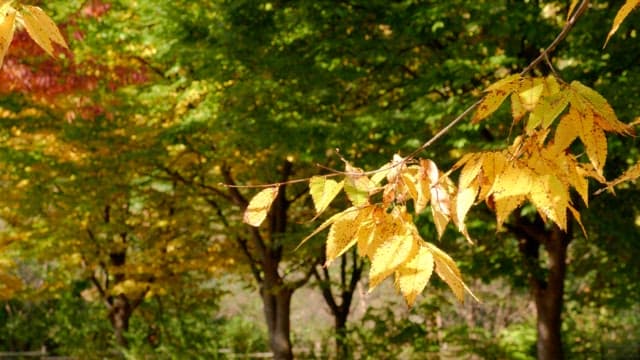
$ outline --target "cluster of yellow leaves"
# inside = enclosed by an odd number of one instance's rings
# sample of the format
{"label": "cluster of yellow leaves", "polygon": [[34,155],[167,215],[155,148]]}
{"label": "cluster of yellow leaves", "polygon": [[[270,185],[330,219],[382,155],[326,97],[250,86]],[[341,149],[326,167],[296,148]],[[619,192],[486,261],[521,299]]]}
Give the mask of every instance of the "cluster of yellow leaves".
{"label": "cluster of yellow leaves", "polygon": [[[330,217],[301,243],[329,227],[329,232],[326,244],[326,266],[355,245],[361,257],[367,257],[371,264],[369,274],[371,290],[389,276],[394,275],[396,287],[410,306],[426,286],[433,272],[446,282],[460,301],[464,300],[464,291],[468,290],[454,261],[445,253],[432,244],[422,240],[406,204],[411,201],[416,214],[430,208],[438,233],[442,234],[447,224],[453,218],[456,223],[455,210],[451,206],[455,188],[451,180],[440,172],[432,160],[421,160],[418,164],[405,165],[405,159],[396,156],[392,162],[369,174],[347,163],[344,179],[339,181],[323,176],[312,177],[309,182],[310,193],[318,216],[324,211],[340,192],[344,191],[352,206]],[[245,212],[244,222],[257,227],[265,219],[270,207],[278,192],[278,187],[271,187],[263,190],[253,197]]]}
{"label": "cluster of yellow leaves", "polygon": [[68,47],[64,38],[53,20],[40,8],[36,6],[22,5],[17,9],[12,6],[12,1],[2,1],[0,8],[0,68],[2,65],[3,61],[13,37],[17,25],[24,27],[32,39],[43,49],[50,55],[54,56],[54,43],[68,49]]}
{"label": "cluster of yellow leaves", "polygon": [[[524,128],[524,135],[517,138],[509,148],[502,151],[469,154],[460,160],[452,170],[462,167],[458,187],[457,203],[459,222],[463,222],[466,212],[462,211],[469,208],[477,201],[486,201],[496,212],[498,225],[502,225],[510,213],[526,201],[533,203],[543,218],[551,220],[563,229],[567,229],[567,210],[579,221],[579,214],[572,205],[569,191],[573,187],[588,205],[588,177],[604,183],[603,170],[607,154],[607,143],[605,132],[615,132],[621,134],[632,134],[632,128],[618,120],[612,108],[602,96],[592,89],[576,81],[566,84],[551,76],[544,78],[512,75],[490,86],[474,117],[475,122],[481,121],[496,111],[505,99],[510,95],[512,116],[516,124],[528,114]],[[590,163],[579,162],[579,157],[571,154],[571,145],[579,138]],[[559,119],[555,127],[550,126]]]}

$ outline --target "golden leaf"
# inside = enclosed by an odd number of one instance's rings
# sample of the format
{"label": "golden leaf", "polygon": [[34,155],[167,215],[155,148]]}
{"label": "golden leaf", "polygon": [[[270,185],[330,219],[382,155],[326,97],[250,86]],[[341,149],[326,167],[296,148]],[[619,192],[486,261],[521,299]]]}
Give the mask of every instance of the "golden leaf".
{"label": "golden leaf", "polygon": [[364,206],[369,204],[369,199],[370,191],[374,190],[375,185],[373,183],[364,173],[362,169],[353,167],[348,163],[346,163],[346,171],[347,175],[344,184],[344,190],[348,198],[354,206]]}
{"label": "golden leaf", "polygon": [[50,55],[54,55],[53,43],[56,43],[65,48],[68,48],[67,44],[54,21],[49,16],[44,13],[41,8],[35,6],[23,5],[21,13],[23,22],[26,29],[31,38]]}
{"label": "golden leaf", "polygon": [[486,118],[498,109],[505,99],[518,87],[518,83],[520,79],[520,75],[516,74],[507,77],[493,84],[486,89],[486,94],[477,109],[472,120],[474,124]]}
{"label": "golden leaf", "polygon": [[474,181],[463,188],[459,188],[455,200],[456,204],[454,218],[453,216],[454,221],[457,226],[459,231],[464,235],[467,240],[471,242],[471,239],[469,235],[464,221],[467,214],[470,209],[474,203],[479,190],[478,185],[478,181]]}
{"label": "golden leaf", "polygon": [[568,113],[562,117],[555,131],[553,146],[557,148],[557,152],[563,151],[567,149],[579,135],[580,113],[573,107],[571,107]]}
{"label": "golden leaf", "polygon": [[482,158],[482,169],[480,185],[480,190],[478,196],[478,200],[485,200],[492,189],[496,177],[503,172],[507,165],[507,161],[503,152],[491,152],[483,154]]}
{"label": "golden leaf", "polygon": [[335,180],[329,179],[323,176],[315,176],[310,179],[309,186],[310,192],[317,214],[322,213],[329,205],[342,189],[345,181],[337,182]]}
{"label": "golden leaf", "polygon": [[477,177],[482,169],[483,161],[483,154],[470,154],[460,174],[458,187],[459,189],[468,187]]}
{"label": "golden leaf", "polygon": [[523,195],[518,196],[502,197],[494,200],[495,211],[496,215],[497,228],[500,230],[510,214],[522,204],[527,198]]}
{"label": "golden leaf", "polygon": [[537,180],[533,185],[530,193],[529,198],[536,207],[539,213],[544,217],[548,218],[555,223],[563,230],[567,230],[566,213],[570,200],[568,186],[560,181],[556,176],[550,175],[544,175]]}
{"label": "golden leaf", "polygon": [[2,16],[2,19],[0,23],[0,66],[2,68],[3,60],[7,52],[13,38],[15,28],[15,24],[16,12],[12,7],[8,6],[2,6],[0,16]]}
{"label": "golden leaf", "polygon": [[262,190],[251,199],[244,214],[243,221],[249,225],[256,227],[260,226],[265,219],[272,204],[278,195],[279,187],[270,187]]}
{"label": "golden leaf", "polygon": [[544,87],[544,80],[540,78],[526,78],[522,79],[518,92],[519,99],[524,109],[528,111],[533,111],[540,99],[543,93]]}
{"label": "golden leaf", "polygon": [[430,199],[431,193],[431,182],[429,178],[429,161],[422,159],[420,162],[420,167],[417,176],[417,187],[418,197],[415,203],[415,212],[418,214],[422,212],[426,207]]}
{"label": "golden leaf", "polygon": [[551,124],[564,110],[569,102],[568,98],[564,92],[560,92],[549,96],[545,96],[539,105],[534,110],[531,114],[530,119],[534,117],[536,125],[541,125],[544,129],[548,128]]}
{"label": "golden leaf", "polygon": [[426,243],[426,245],[432,254],[435,264],[435,271],[438,275],[450,288],[456,297],[460,302],[464,302],[464,291],[467,290],[473,296],[462,280],[460,271],[451,257],[431,243]]}
{"label": "golden leaf", "polygon": [[325,266],[329,266],[332,261],[341,255],[355,244],[357,240],[356,234],[364,221],[371,212],[371,206],[360,210],[346,213],[335,221],[330,228],[326,243],[326,261]]}
{"label": "golden leaf", "polygon": [[527,195],[531,189],[535,176],[529,169],[525,168],[516,167],[512,164],[506,167],[502,172],[497,175],[493,183],[492,191],[490,191],[496,201],[502,198]]}
{"label": "golden leaf", "polygon": [[404,231],[394,235],[382,242],[378,244],[372,252],[370,259],[371,265],[369,275],[370,280],[369,291],[373,290],[379,283],[390,275],[394,273],[396,269],[408,259],[414,256],[418,249],[418,245],[408,223]]}
{"label": "golden leaf", "polygon": [[335,214],[325,221],[317,228],[310,234],[302,240],[296,249],[303,245],[307,241],[312,237],[316,235],[337,221],[342,217],[350,213],[359,211],[358,208],[351,207],[341,212],[336,214]]}
{"label": "golden leaf", "polygon": [[607,155],[607,142],[605,134],[601,128],[594,126],[592,118],[592,113],[588,112],[580,118],[580,128],[579,126],[580,137],[585,147],[588,156],[591,163],[598,172],[602,175]]}
{"label": "golden leaf", "polygon": [[[357,244],[357,249],[358,253],[361,257],[370,256],[369,250],[370,246],[374,240],[375,236],[375,232],[376,226],[375,220],[365,220],[359,227],[355,235]],[[376,207],[373,207],[372,217],[375,218],[375,213],[380,210],[383,210]]]}
{"label": "golden leaf", "polygon": [[603,47],[605,47],[610,39],[615,33],[618,29],[621,24],[631,11],[635,8],[640,4],[640,0],[627,0],[623,6],[619,10],[614,19],[612,27],[607,36],[605,43]]}
{"label": "golden leaf", "polygon": [[398,267],[395,273],[395,283],[396,287],[403,296],[409,307],[413,305],[418,294],[421,293],[427,284],[434,270],[434,261],[433,256],[429,250],[421,245],[415,255],[409,260]]}
{"label": "golden leaf", "polygon": [[593,113],[597,115],[594,120],[604,131],[615,132],[627,135],[631,134],[633,132],[631,127],[619,121],[613,109],[604,97],[594,90],[577,81],[573,81],[570,86],[580,98],[582,100],[583,104],[590,108]]}
{"label": "golden leaf", "polygon": [[518,94],[516,93],[512,93],[510,97],[511,103],[511,112],[515,123],[519,122],[519,121],[525,115],[527,111],[524,107],[521,102]]}

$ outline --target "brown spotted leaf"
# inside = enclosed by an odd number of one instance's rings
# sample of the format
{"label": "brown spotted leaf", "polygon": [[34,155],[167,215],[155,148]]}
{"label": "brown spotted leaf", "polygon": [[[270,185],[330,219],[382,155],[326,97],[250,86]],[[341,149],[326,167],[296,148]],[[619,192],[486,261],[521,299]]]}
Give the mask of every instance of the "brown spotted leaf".
{"label": "brown spotted leaf", "polygon": [[418,294],[422,292],[427,284],[434,270],[434,259],[432,253],[424,246],[420,246],[418,250],[414,256],[398,267],[395,273],[395,283],[396,287],[403,296],[409,307],[413,305]]}

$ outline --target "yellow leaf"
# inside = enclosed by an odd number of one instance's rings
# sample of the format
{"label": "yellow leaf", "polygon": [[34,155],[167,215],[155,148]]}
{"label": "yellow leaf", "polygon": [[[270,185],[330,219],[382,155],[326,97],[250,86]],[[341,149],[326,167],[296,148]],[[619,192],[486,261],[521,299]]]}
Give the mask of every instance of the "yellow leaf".
{"label": "yellow leaf", "polygon": [[344,184],[344,190],[348,198],[354,206],[364,206],[369,204],[369,197],[370,193],[374,188],[375,186],[371,180],[367,177],[361,169],[353,167],[348,163],[346,163],[346,171],[347,175]]}
{"label": "yellow leaf", "polygon": [[371,176],[371,180],[375,185],[379,185],[382,181],[383,180],[387,178],[387,174],[391,171],[393,164],[394,163],[390,162],[384,165],[375,171],[373,175]]}
{"label": "yellow leaf", "polygon": [[527,111],[522,104],[519,97],[517,93],[512,93],[510,98],[511,102],[511,112],[515,123],[519,122],[519,121],[525,115]]}
{"label": "yellow leaf", "polygon": [[512,164],[511,166],[507,166],[502,172],[497,175],[494,181],[492,189],[490,192],[496,201],[502,198],[527,195],[531,188],[535,176],[529,169],[516,167]]}
{"label": "yellow leaf", "polygon": [[486,89],[486,94],[477,109],[472,120],[474,124],[486,118],[498,109],[507,97],[518,87],[518,83],[520,79],[520,75],[516,74],[507,77],[493,84]]}
{"label": "yellow leaf", "polygon": [[529,197],[531,201],[536,207],[539,213],[544,217],[548,218],[555,223],[563,230],[567,230],[566,213],[570,201],[568,185],[562,183],[556,176],[550,175],[546,175],[539,178],[533,185]]}
{"label": "yellow leaf", "polygon": [[2,16],[2,19],[0,23],[0,67],[2,67],[3,61],[4,58],[12,41],[15,28],[15,24],[16,12],[12,7],[8,6],[2,6],[0,16]]}
{"label": "yellow leaf", "polygon": [[326,261],[325,266],[329,266],[332,261],[341,255],[355,244],[357,240],[356,235],[357,232],[362,223],[370,213],[371,206],[357,211],[351,211],[346,213],[335,221],[330,228],[326,244]]}
{"label": "yellow leaf", "polygon": [[422,159],[420,162],[420,167],[417,176],[417,187],[418,197],[415,203],[415,212],[418,214],[422,212],[426,207],[430,199],[431,191],[431,183],[429,177],[429,161]]}
{"label": "yellow leaf", "polygon": [[569,100],[564,92],[559,92],[549,96],[545,96],[539,105],[534,110],[530,116],[540,120],[534,121],[544,129],[548,128],[555,119],[563,112],[567,105]]}
{"label": "yellow leaf", "polygon": [[496,177],[503,172],[507,165],[507,160],[503,152],[490,152],[484,154],[482,158],[482,168],[480,190],[478,197],[479,200],[485,200],[492,190]]}
{"label": "yellow leaf", "polygon": [[580,116],[579,112],[573,107],[571,107],[568,113],[562,117],[555,131],[553,147],[556,147],[558,153],[559,152],[568,149],[575,139],[579,136]]}
{"label": "yellow leaf", "polygon": [[339,183],[334,180],[321,176],[315,176],[310,179],[309,185],[311,197],[312,197],[317,214],[322,213],[329,205],[342,189],[344,185],[343,181],[339,182]]}
{"label": "yellow leaf", "polygon": [[261,191],[252,198],[247,207],[244,214],[243,221],[251,226],[258,227],[264,221],[273,202],[278,195],[279,187],[269,187]]}
{"label": "yellow leaf", "polygon": [[408,259],[414,256],[418,249],[418,245],[411,230],[407,227],[403,232],[394,235],[381,243],[374,249],[370,258],[371,264],[369,275],[370,278],[369,291],[373,290],[380,282],[390,275],[394,273],[396,269]]}
{"label": "yellow leaf", "polygon": [[[370,256],[369,250],[370,246],[374,240],[375,236],[376,225],[375,220],[365,220],[359,227],[355,236],[357,244],[357,249],[358,253],[361,257]],[[375,213],[380,210],[382,210],[376,207],[373,208],[372,217],[375,218]]]}
{"label": "yellow leaf", "polygon": [[631,11],[640,4],[640,0],[627,0],[623,6],[619,10],[614,19],[612,27],[607,36],[605,43],[603,47],[605,47],[610,39],[615,33],[618,29],[621,24]]}
{"label": "yellow leaf", "polygon": [[53,43],[56,43],[65,48],[68,48],[67,44],[54,21],[38,7],[35,6],[23,5],[21,13],[24,25],[28,33],[33,40],[50,55],[53,56]]}
{"label": "yellow leaf", "polygon": [[458,185],[459,189],[468,187],[477,177],[481,171],[483,162],[483,158],[482,154],[470,154],[465,165],[461,171],[459,178],[459,183]]}
{"label": "yellow leaf", "polygon": [[603,130],[593,124],[593,113],[588,112],[580,117],[580,128],[579,126],[580,137],[585,147],[588,156],[591,163],[598,172],[602,174],[607,155],[607,142],[605,134]]}
{"label": "yellow leaf", "polygon": [[[615,132],[627,135],[632,134],[632,129],[630,126],[619,121],[613,109],[604,97],[594,90],[584,85],[577,81],[572,81],[571,87],[581,99],[584,105],[592,111],[595,115],[594,120],[604,131]],[[587,110],[584,108],[583,112]]]}
{"label": "yellow leaf", "polygon": [[337,221],[342,217],[349,213],[358,211],[358,209],[354,207],[351,207],[341,212],[336,214],[335,214],[325,221],[309,235],[303,239],[300,243],[296,248],[296,249],[303,245],[307,241],[312,237],[316,235]]}
{"label": "yellow leaf", "polygon": [[421,293],[427,284],[433,272],[434,266],[434,261],[433,256],[429,250],[424,246],[420,246],[414,257],[403,264],[399,266],[395,274],[395,283],[396,287],[404,297],[409,307],[413,305],[418,294]]}
{"label": "yellow leaf", "polygon": [[586,240],[588,237],[586,230],[584,227],[583,223],[582,223],[580,214],[576,209],[571,206],[568,206],[568,208],[572,214],[574,216],[573,217],[579,225],[585,237]]}
{"label": "yellow leaf", "polygon": [[475,298],[466,286],[462,280],[460,271],[451,257],[435,246],[430,243],[426,243],[426,245],[432,254],[435,264],[435,271],[438,275],[450,288],[456,297],[460,302],[464,302],[464,291],[466,290]]}
{"label": "yellow leaf", "polygon": [[470,209],[474,203],[478,192],[478,182],[474,181],[466,187],[458,189],[456,196],[456,209],[454,218],[453,216],[454,221],[458,228],[460,232],[464,235],[467,240],[471,242],[471,239],[469,235],[464,221],[467,214]]}
{"label": "yellow leaf", "polygon": [[508,219],[509,215],[523,203],[526,199],[525,195],[516,196],[502,197],[494,200],[497,226],[498,230],[502,229],[502,224]]}
{"label": "yellow leaf", "polygon": [[519,99],[524,109],[528,111],[533,111],[540,99],[543,93],[544,87],[544,80],[540,78],[527,78],[522,80],[519,87],[518,92]]}
{"label": "yellow leaf", "polygon": [[403,173],[401,176],[402,180],[401,184],[402,184],[410,196],[416,202],[419,198],[418,187],[416,183],[417,183],[417,179],[413,176],[412,175],[407,173]]}

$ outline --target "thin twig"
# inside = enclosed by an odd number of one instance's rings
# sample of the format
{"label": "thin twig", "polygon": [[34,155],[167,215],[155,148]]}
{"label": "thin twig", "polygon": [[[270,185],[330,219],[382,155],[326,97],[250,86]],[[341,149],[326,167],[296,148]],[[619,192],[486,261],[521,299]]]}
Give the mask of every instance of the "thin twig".
{"label": "thin twig", "polygon": [[520,75],[524,75],[529,72],[542,61],[561,43],[582,15],[587,8],[589,4],[589,0],[583,0],[580,4],[577,9],[574,13],[565,24],[562,30],[549,46],[520,73]]}

